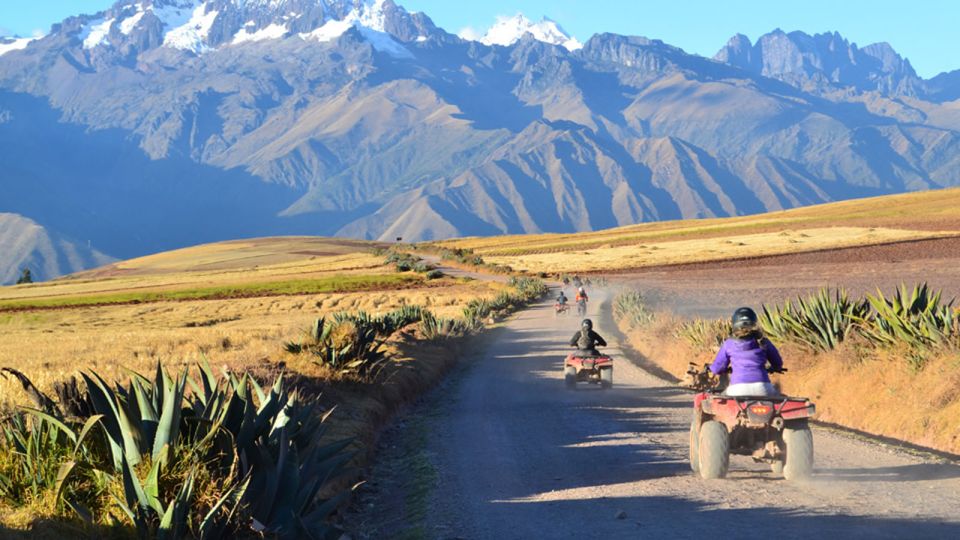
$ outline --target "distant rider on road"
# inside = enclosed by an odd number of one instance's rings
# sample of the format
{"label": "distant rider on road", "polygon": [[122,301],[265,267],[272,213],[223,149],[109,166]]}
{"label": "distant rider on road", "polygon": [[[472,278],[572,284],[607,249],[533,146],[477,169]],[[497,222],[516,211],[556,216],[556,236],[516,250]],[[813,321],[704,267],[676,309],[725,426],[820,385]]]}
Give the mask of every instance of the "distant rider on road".
{"label": "distant rider on road", "polygon": [[561,306],[565,306],[567,304],[568,300],[563,291],[561,291],[557,299],[557,303]]}
{"label": "distant rider on road", "polygon": [[578,304],[581,300],[585,302],[588,301],[588,297],[586,292],[583,286],[579,287],[576,296],[576,301]]}
{"label": "distant rider on road", "polygon": [[600,335],[593,331],[593,325],[591,319],[584,319],[581,325],[581,329],[574,334],[569,343],[572,346],[578,347],[579,353],[588,356],[601,356],[595,347],[599,346],[607,346],[606,342]]}
{"label": "distant rider on road", "polygon": [[757,315],[752,309],[744,307],[736,310],[732,317],[733,336],[724,342],[709,369],[718,376],[731,367],[730,383],[724,393],[730,396],[759,396],[778,395],[779,393],[770,381],[767,370],[767,363],[774,372],[783,369],[783,361],[776,347],[763,335],[759,328]]}

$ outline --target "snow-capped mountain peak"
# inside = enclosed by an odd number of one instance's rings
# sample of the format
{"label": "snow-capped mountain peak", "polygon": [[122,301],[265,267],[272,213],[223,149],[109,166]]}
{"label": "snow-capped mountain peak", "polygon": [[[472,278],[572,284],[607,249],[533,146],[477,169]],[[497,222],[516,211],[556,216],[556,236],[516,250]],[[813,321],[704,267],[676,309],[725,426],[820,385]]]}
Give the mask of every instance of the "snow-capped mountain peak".
{"label": "snow-capped mountain peak", "polygon": [[583,46],[577,39],[569,35],[555,22],[545,17],[536,23],[519,13],[511,17],[499,17],[495,23],[480,40],[483,44],[508,46],[518,41],[526,34],[530,34],[536,40],[550,44],[562,46],[571,51],[579,49]]}
{"label": "snow-capped mountain peak", "polygon": [[[409,14],[390,0],[120,0],[110,9],[95,16],[84,18],[77,34],[82,47],[88,50],[119,45],[127,41],[136,41],[136,33],[161,36],[154,46],[178,49],[200,54],[226,46],[251,42],[292,37],[330,41],[354,27],[377,49],[397,57],[413,56],[387,29],[396,30],[400,23],[411,21]],[[411,37],[404,34],[408,41],[422,38],[415,34]]]}
{"label": "snow-capped mountain peak", "polygon": [[0,56],[12,51],[21,50],[25,48],[33,41],[38,38],[22,38],[4,37],[0,36]]}
{"label": "snow-capped mountain peak", "polygon": [[395,40],[386,30],[386,16],[385,7],[387,0],[375,0],[369,3],[360,3],[345,16],[341,19],[331,19],[322,26],[310,32],[301,33],[300,37],[307,39],[315,39],[322,42],[330,41],[340,36],[351,28],[356,28],[374,48],[398,58],[409,58],[413,56],[409,50]]}

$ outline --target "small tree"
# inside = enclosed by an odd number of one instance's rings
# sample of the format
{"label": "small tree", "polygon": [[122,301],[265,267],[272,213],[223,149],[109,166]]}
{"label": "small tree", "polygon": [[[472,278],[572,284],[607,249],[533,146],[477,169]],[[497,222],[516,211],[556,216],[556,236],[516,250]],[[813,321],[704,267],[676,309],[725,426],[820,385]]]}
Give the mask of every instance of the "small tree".
{"label": "small tree", "polygon": [[29,268],[22,268],[21,274],[16,283],[17,284],[26,284],[33,283],[32,274]]}

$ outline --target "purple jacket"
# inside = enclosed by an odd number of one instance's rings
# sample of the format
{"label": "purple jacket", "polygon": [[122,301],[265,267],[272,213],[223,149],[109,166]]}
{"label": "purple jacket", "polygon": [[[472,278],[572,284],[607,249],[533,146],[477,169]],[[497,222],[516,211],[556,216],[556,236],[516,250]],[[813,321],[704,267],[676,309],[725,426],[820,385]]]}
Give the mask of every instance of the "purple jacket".
{"label": "purple jacket", "polygon": [[714,374],[722,374],[728,367],[732,367],[732,373],[730,379],[730,384],[765,382],[770,382],[766,369],[767,361],[773,369],[781,369],[783,365],[782,358],[773,344],[765,339],[761,345],[755,338],[743,339],[730,338],[724,342],[710,368]]}

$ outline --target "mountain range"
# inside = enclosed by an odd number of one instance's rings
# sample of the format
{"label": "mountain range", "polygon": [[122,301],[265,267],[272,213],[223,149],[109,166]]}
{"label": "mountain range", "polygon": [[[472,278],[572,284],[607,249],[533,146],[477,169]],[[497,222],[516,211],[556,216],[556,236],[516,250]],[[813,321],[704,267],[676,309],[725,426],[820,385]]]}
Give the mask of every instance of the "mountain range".
{"label": "mountain range", "polygon": [[[105,12],[67,18],[39,39],[0,38],[0,212],[43,229],[52,240],[39,249],[45,261],[83,245],[91,256],[64,258],[75,262],[35,269],[42,279],[98,263],[102,257],[125,258],[196,243],[249,236],[311,234],[380,239],[428,240],[453,236],[582,231],[655,220],[740,215],[858,197],[960,185],[960,70],[925,80],[887,43],[858,46],[839,35],[775,31],[752,41],[736,34],[712,59],[690,54],[656,39],[600,33],[581,44],[550,19],[502,18],[484,36],[460,37],[437,27],[425,13],[411,13],[389,0],[120,0]],[[6,283],[30,257],[5,253],[0,254],[0,278]],[[13,241],[4,238],[24,228],[0,227],[0,246]]]}

